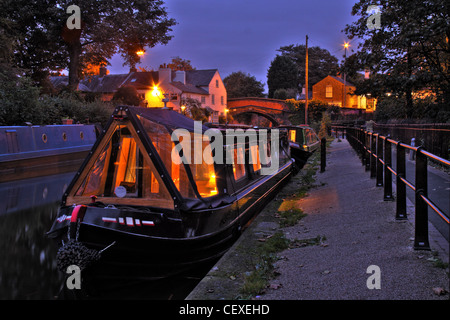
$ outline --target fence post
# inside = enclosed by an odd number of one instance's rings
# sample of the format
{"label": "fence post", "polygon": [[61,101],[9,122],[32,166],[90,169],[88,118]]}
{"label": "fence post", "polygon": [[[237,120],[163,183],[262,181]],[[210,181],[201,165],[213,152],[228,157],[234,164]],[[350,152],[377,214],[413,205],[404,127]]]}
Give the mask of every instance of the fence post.
{"label": "fence post", "polygon": [[416,154],[416,166],[415,171],[416,175],[415,184],[415,229],[414,250],[430,250],[428,235],[428,204],[423,200],[421,196],[428,197],[427,190],[427,158],[421,151],[422,147],[418,147]]}
{"label": "fence post", "polygon": [[379,187],[383,186],[383,163],[380,161],[384,159],[383,152],[383,139],[380,138],[379,133],[376,137],[376,152],[377,156],[376,161],[376,186]]}
{"label": "fence post", "polygon": [[366,153],[365,160],[365,171],[369,171],[370,169],[370,162],[371,156],[369,150],[370,152],[370,136],[368,132],[366,130],[364,133],[365,137],[364,142],[365,140],[365,155]]}
{"label": "fence post", "polygon": [[406,186],[401,179],[406,177],[405,168],[405,148],[401,146],[401,142],[399,141],[396,148],[396,163],[397,167],[396,169],[397,173],[396,182],[397,195],[396,208],[396,220],[407,220],[406,205]]}
{"label": "fence post", "polygon": [[385,164],[384,169],[384,200],[387,201],[391,201],[393,200],[392,189],[392,174],[388,167],[392,167],[392,153],[391,142],[388,141],[389,136],[387,136],[384,143],[384,160]]}
{"label": "fence post", "polygon": [[375,156],[376,152],[376,138],[375,140],[374,135],[373,133],[371,134],[370,145],[371,156],[370,159],[370,178],[375,178],[376,176],[376,160],[377,160]]}
{"label": "fence post", "polygon": [[326,138],[322,138],[321,141],[321,172],[323,172],[325,171],[326,163]]}
{"label": "fence post", "polygon": [[363,130],[359,128],[360,129],[356,129],[358,134],[358,138],[360,150],[362,165],[365,166],[365,151],[364,147],[365,145],[364,132]]}

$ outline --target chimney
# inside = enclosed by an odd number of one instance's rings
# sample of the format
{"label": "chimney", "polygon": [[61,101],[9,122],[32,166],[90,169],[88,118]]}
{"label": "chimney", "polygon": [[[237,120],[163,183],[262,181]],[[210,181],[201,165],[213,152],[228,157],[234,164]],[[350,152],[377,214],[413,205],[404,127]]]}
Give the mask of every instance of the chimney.
{"label": "chimney", "polygon": [[175,74],[175,78],[173,79],[174,83],[176,81],[182,82],[180,83],[186,84],[186,75],[185,71],[176,71]]}
{"label": "chimney", "polygon": [[102,77],[107,75],[107,68],[105,66],[101,66],[99,69],[99,76]]}
{"label": "chimney", "polygon": [[171,74],[172,70],[169,68],[167,68],[165,64],[163,65],[161,65],[158,71],[159,83],[170,83],[171,81]]}

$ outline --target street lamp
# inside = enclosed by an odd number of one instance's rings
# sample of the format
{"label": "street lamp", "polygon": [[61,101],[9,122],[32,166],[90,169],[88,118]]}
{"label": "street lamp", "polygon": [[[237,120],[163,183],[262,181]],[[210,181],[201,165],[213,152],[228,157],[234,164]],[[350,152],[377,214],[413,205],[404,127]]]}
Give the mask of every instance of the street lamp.
{"label": "street lamp", "polygon": [[347,48],[349,47],[349,43],[348,42],[344,42],[344,48],[345,52],[344,57],[344,85],[343,100],[342,107],[345,107],[346,93],[346,80],[345,65],[347,53]]}
{"label": "street lamp", "polygon": [[224,110],[226,118],[226,128],[228,124],[228,114],[229,110],[230,109],[226,108]]}
{"label": "street lamp", "polygon": [[180,107],[183,115],[185,115],[185,111],[186,107],[187,106],[183,105]]}
{"label": "street lamp", "polygon": [[155,97],[161,98],[161,95],[165,97],[164,98],[160,100],[164,103],[164,105],[163,109],[168,109],[167,104],[168,101],[169,103],[169,97],[168,99],[169,94],[168,93],[164,93],[162,94],[159,88],[155,85],[152,90],[152,95]]}

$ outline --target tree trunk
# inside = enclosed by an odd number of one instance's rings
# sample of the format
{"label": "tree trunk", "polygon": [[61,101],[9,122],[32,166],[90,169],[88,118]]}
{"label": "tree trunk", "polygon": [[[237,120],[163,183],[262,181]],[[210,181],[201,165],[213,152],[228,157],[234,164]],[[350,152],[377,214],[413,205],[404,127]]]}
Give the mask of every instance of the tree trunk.
{"label": "tree trunk", "polygon": [[78,87],[79,81],[79,76],[78,76],[80,61],[81,48],[81,44],[79,38],[68,45],[69,57],[69,82],[68,86],[71,91],[76,91]]}

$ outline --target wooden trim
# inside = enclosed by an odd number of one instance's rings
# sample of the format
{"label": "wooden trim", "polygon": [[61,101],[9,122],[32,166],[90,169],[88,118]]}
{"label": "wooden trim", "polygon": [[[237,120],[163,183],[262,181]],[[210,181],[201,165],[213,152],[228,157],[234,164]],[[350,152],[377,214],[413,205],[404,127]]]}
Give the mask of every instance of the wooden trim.
{"label": "wooden trim", "polygon": [[86,204],[91,202],[91,198],[84,196],[77,196],[75,195],[78,190],[90,172],[92,167],[105,147],[110,141],[113,134],[118,126],[124,126],[128,128],[137,145],[140,149],[144,159],[148,163],[156,178],[161,188],[165,188],[166,192],[165,193],[170,197],[167,199],[131,198],[103,197],[97,197],[97,201],[113,204],[136,205],[160,207],[174,209],[174,202],[170,195],[170,194],[158,171],[154,165],[143,144],[130,120],[123,122],[113,121],[94,152],[89,159],[86,165],[78,177],[66,199],[66,205],[79,204]]}
{"label": "wooden trim", "polygon": [[[147,206],[163,208],[173,209],[173,199],[161,199],[139,198],[129,198],[107,197],[97,197],[96,200],[102,202],[106,204],[119,205]],[[69,206],[75,204],[88,204],[92,202],[92,200],[90,197],[82,196],[68,196],[67,199],[67,205]]]}

